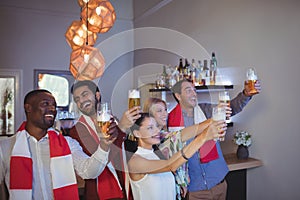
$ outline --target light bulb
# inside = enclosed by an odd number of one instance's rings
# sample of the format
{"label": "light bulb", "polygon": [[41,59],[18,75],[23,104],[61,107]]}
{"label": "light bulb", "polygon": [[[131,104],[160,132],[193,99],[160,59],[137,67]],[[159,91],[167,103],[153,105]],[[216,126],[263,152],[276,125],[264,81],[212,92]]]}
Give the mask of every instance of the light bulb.
{"label": "light bulb", "polygon": [[89,55],[88,54],[84,54],[84,62],[87,63],[89,62]]}

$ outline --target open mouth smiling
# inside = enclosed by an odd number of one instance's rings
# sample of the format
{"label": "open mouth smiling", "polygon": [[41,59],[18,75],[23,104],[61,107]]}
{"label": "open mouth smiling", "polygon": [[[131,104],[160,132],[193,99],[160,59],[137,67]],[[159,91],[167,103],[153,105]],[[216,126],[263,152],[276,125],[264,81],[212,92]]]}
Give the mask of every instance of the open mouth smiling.
{"label": "open mouth smiling", "polygon": [[45,117],[48,118],[54,119],[54,115],[52,114],[45,114]]}

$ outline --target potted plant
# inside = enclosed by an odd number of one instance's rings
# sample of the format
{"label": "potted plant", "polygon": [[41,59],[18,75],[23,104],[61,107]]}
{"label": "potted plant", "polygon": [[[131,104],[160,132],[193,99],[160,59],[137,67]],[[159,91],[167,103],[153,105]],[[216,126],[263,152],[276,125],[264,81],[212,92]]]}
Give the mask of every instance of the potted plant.
{"label": "potted plant", "polygon": [[237,154],[237,158],[240,159],[247,159],[249,157],[249,153],[248,148],[252,143],[251,135],[248,132],[244,131],[237,131],[235,135],[233,140],[236,145],[238,145]]}

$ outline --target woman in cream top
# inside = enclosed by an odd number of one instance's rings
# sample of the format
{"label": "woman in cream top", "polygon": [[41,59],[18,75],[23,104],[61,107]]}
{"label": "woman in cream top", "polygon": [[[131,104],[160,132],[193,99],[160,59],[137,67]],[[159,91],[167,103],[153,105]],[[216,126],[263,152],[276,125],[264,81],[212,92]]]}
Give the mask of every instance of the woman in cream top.
{"label": "woman in cream top", "polygon": [[226,129],[226,125],[225,121],[220,121],[214,122],[210,121],[209,125],[205,124],[205,128],[201,127],[204,125],[199,124],[188,127],[181,130],[182,133],[187,132],[192,132],[197,135],[193,141],[188,145],[184,147],[181,151],[174,154],[167,160],[160,159],[156,154],[152,146],[160,143],[160,131],[154,118],[147,113],[142,113],[140,118],[136,120],[135,124],[131,128],[131,129],[136,139],[135,143],[131,141],[130,149],[134,154],[127,152],[128,167],[133,196],[135,200],[154,200],[158,199],[171,200],[176,199],[175,180],[172,172],[176,171],[177,168],[187,161],[206,141],[215,139],[225,134]]}

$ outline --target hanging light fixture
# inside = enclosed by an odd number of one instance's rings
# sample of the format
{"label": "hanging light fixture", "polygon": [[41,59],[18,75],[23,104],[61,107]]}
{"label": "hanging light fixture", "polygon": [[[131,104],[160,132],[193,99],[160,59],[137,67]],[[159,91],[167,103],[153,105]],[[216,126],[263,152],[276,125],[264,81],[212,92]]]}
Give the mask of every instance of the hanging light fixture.
{"label": "hanging light fixture", "polygon": [[83,9],[81,13],[81,17],[83,21],[87,21],[89,25],[88,24],[88,29],[93,32],[101,33],[105,33],[111,29],[116,19],[116,14],[114,9],[112,5],[109,1],[105,0],[89,0],[88,4],[85,4],[87,5],[83,7]]}
{"label": "hanging light fixture", "polygon": [[84,7],[89,1],[90,0],[79,0],[77,1],[80,7]]}
{"label": "hanging light fixture", "polygon": [[70,70],[72,74],[76,80],[92,80],[99,77],[103,74],[104,70],[105,62],[104,58],[100,51],[96,48],[86,45],[78,49],[72,51],[70,59]]}
{"label": "hanging light fixture", "polygon": [[[78,48],[73,49],[73,50],[70,57],[70,70],[72,74],[76,80],[92,80],[101,76],[102,76],[104,69],[105,65],[105,61],[104,58],[99,50],[89,45],[88,31],[88,23],[86,19],[86,27],[85,32],[86,32],[85,36],[86,36],[85,40],[86,44],[85,45]],[[88,7],[88,1],[85,6]],[[88,10],[85,11],[88,12]]]}
{"label": "hanging light fixture", "polygon": [[105,66],[105,62],[104,58],[102,54],[98,49],[93,47],[96,41],[97,37],[97,33],[104,33],[108,31],[113,25],[116,19],[116,15],[113,7],[109,1],[105,0],[78,0],[78,4],[80,5],[81,9],[81,21],[74,21],[67,30],[65,34],[67,41],[73,50],[70,57],[70,71],[76,80],[92,80],[99,77],[103,74]]}
{"label": "hanging light fixture", "polygon": [[88,40],[88,44],[92,46],[95,44],[97,37],[97,33],[92,32],[87,30],[87,28],[85,24],[80,21],[73,21],[72,23],[67,30],[65,34],[65,35],[67,42],[73,50],[78,48],[84,46],[86,42],[86,40]]}

